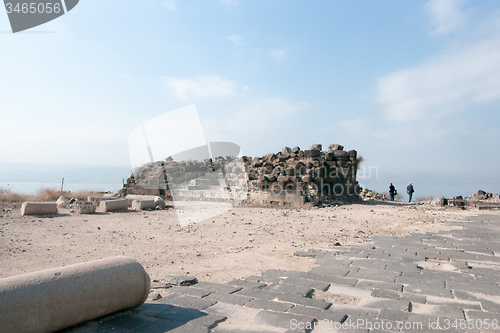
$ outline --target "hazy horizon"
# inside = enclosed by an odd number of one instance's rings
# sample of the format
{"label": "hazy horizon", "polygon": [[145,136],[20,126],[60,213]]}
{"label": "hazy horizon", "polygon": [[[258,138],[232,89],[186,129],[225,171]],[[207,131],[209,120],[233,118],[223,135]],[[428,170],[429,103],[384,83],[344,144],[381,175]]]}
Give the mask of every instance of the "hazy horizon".
{"label": "hazy horizon", "polygon": [[[9,182],[11,191],[17,188],[26,189],[31,189],[27,192],[34,193],[39,188],[39,184],[51,184],[43,187],[60,188],[62,177],[67,189],[71,190],[71,186],[77,189],[100,190],[116,190],[120,188],[122,183],[133,173],[131,167],[90,165],[44,165],[0,162],[0,188],[4,187]],[[450,198],[460,195],[465,197],[475,193],[479,190],[483,190],[487,192],[498,193],[500,182],[500,175],[496,177],[484,176],[477,178],[466,173],[449,172],[445,173],[415,172],[395,172],[387,173],[372,167],[370,171],[362,162],[358,175],[358,182],[364,187],[383,193],[387,192],[389,183],[393,183],[401,194],[405,195],[405,189],[410,181],[415,185],[415,197],[443,196]],[[103,184],[107,185],[106,189],[96,188]],[[13,184],[15,183],[31,183],[29,184]],[[455,179],[462,179],[457,183]]]}
{"label": "hazy horizon", "polygon": [[[307,149],[313,144],[341,144],[347,150],[356,149],[367,167],[376,167],[383,178],[373,186],[381,187],[393,174],[402,173],[400,188],[415,175],[425,174],[423,193],[468,191],[476,184],[489,187],[491,192],[500,192],[500,183],[497,179],[500,145],[500,1],[432,0],[419,2],[381,1],[256,1],[227,0],[182,2],[177,0],[110,0],[81,2],[67,14],[26,32],[0,34],[2,49],[0,89],[2,123],[0,161],[12,163],[34,163],[38,165],[96,165],[122,168],[131,167],[128,138],[138,126],[168,112],[195,104],[206,141],[224,141],[240,145],[242,155],[257,156],[279,151],[286,146]],[[6,12],[0,10],[0,31],[11,31]]]}

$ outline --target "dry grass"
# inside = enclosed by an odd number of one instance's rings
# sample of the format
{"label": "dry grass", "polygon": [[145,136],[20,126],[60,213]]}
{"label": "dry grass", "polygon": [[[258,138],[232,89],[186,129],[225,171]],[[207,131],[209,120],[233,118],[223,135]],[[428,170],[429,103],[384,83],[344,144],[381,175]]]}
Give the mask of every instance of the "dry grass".
{"label": "dry grass", "polygon": [[90,190],[80,190],[75,192],[67,191],[62,192],[54,188],[42,188],[38,190],[36,194],[24,194],[13,192],[8,189],[0,188],[0,202],[22,202],[26,201],[41,202],[52,202],[57,200],[61,195],[69,199],[74,198],[81,200],[86,200],[88,196],[100,196],[104,193]]}
{"label": "dry grass", "polygon": [[11,190],[7,189],[0,188],[0,202],[21,202],[30,200],[28,199],[29,195],[21,194],[12,192]]}

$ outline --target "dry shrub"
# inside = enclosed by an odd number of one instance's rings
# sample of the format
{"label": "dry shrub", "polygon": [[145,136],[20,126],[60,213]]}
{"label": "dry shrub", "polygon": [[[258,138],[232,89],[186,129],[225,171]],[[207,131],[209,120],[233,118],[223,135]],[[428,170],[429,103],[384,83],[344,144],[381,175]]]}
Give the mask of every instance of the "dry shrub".
{"label": "dry shrub", "polygon": [[35,196],[33,197],[33,201],[42,202],[53,202],[57,200],[61,195],[62,192],[57,190],[56,188],[39,188]]}
{"label": "dry shrub", "polygon": [[0,202],[21,202],[29,200],[30,195],[21,194],[13,192],[9,189],[0,188]]}
{"label": "dry shrub", "polygon": [[102,192],[98,192],[90,190],[78,190],[80,191],[70,192],[64,192],[64,196],[69,199],[74,198],[80,200],[88,200],[86,199],[90,196],[102,196],[103,194]]}
{"label": "dry shrub", "polygon": [[43,202],[55,202],[62,195],[69,199],[74,198],[80,200],[87,200],[88,196],[102,196],[103,193],[90,190],[81,190],[73,192],[69,191],[65,191],[61,192],[55,188],[40,188],[35,195],[26,194],[22,194],[13,192],[9,189],[0,188],[0,202],[22,202],[26,201]]}

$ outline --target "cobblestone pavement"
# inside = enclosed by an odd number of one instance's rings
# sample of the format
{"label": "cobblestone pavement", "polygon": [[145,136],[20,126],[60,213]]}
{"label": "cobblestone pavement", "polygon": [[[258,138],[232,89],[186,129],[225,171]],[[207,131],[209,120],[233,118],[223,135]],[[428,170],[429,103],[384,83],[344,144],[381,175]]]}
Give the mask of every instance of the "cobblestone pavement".
{"label": "cobblestone pavement", "polygon": [[70,333],[103,332],[164,332],[215,333],[334,332],[500,332],[500,217],[496,215],[482,215],[468,220],[449,223],[462,228],[439,233],[414,234],[402,238],[381,236],[373,237],[373,243],[358,246],[338,247],[331,251],[313,250],[295,253],[295,255],[311,257],[319,265],[307,272],[279,270],[268,270],[259,275],[222,284],[203,282],[190,286],[164,289],[159,292],[168,295],[156,301],[149,301],[141,307],[87,323],[65,331]]}

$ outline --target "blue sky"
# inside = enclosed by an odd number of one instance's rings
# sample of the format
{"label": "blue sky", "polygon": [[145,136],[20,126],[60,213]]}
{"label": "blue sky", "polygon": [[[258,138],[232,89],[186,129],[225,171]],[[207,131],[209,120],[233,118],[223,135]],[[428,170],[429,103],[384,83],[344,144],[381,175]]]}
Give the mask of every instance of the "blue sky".
{"label": "blue sky", "polygon": [[[127,137],[140,124],[164,113],[192,104],[196,105],[207,141],[232,141],[240,146],[244,155],[257,156],[278,151],[285,146],[306,148],[315,143],[339,143],[364,155],[366,167],[375,166],[383,176],[401,172],[462,173],[472,178],[498,174],[500,140],[500,3],[496,1],[454,1],[450,0],[410,1],[256,1],[230,0],[196,1],[160,0],[82,0],[72,11],[56,20],[22,33],[12,34],[5,10],[0,12],[0,97],[1,103],[0,162],[68,164],[130,165]],[[499,192],[497,183],[490,191]]]}

